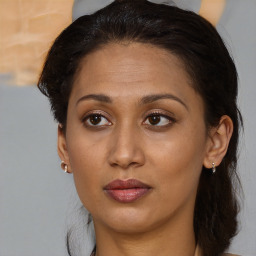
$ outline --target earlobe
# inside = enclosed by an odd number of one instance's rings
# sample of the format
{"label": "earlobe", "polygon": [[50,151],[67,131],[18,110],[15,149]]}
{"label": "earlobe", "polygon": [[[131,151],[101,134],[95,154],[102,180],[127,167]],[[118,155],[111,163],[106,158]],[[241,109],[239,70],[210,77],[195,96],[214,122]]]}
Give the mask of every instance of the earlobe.
{"label": "earlobe", "polygon": [[212,168],[212,166],[213,162],[216,168],[222,161],[228,149],[229,144],[233,131],[233,123],[230,117],[226,115],[225,115],[223,116],[222,116],[219,123],[217,127],[213,127],[210,132],[209,137],[209,142],[207,148],[206,154],[204,159],[204,163],[203,163],[206,168]]}
{"label": "earlobe", "polygon": [[[65,134],[63,128],[61,124],[59,124],[58,127],[58,137],[57,148],[58,154],[62,162],[66,165],[69,170],[68,172],[71,172],[70,169],[69,155],[68,154],[66,140]],[[61,164],[62,170],[63,168]]]}

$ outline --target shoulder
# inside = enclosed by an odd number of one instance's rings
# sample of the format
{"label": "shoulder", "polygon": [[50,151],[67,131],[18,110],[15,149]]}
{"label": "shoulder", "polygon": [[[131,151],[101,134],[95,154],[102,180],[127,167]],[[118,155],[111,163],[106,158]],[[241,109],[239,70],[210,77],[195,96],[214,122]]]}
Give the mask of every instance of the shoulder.
{"label": "shoulder", "polygon": [[[199,246],[198,244],[196,247],[196,250],[194,256],[203,256],[203,254],[202,250]],[[221,256],[243,256],[241,255],[228,253],[225,253],[221,254]]]}

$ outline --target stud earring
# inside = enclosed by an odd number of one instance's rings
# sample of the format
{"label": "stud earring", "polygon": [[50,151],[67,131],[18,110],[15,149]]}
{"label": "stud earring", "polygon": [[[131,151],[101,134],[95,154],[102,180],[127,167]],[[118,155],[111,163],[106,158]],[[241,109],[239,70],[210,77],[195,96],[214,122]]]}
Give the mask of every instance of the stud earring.
{"label": "stud earring", "polygon": [[67,173],[68,173],[67,167],[66,163],[65,165],[64,172]]}
{"label": "stud earring", "polygon": [[215,163],[213,161],[212,166],[212,173],[213,175],[216,171]]}
{"label": "stud earring", "polygon": [[64,163],[66,162],[62,161],[61,162],[61,168],[65,171],[63,172],[68,173],[68,165]]}

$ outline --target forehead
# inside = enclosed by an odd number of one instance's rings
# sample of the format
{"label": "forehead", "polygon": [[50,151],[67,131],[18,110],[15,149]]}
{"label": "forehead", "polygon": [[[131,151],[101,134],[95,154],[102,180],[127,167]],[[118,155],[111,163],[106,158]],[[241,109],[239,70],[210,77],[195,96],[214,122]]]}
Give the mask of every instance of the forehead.
{"label": "forehead", "polygon": [[193,89],[192,80],[186,71],[183,62],[176,56],[165,50],[149,44],[135,43],[120,43],[116,44],[112,43],[105,46],[89,54],[81,61],[73,86],[71,96],[77,97],[82,94],[91,93],[102,93],[106,92],[110,93],[114,96],[120,96],[121,94],[130,95],[135,95],[134,92],[139,90],[143,93],[165,93],[170,91],[178,96],[187,93]]}

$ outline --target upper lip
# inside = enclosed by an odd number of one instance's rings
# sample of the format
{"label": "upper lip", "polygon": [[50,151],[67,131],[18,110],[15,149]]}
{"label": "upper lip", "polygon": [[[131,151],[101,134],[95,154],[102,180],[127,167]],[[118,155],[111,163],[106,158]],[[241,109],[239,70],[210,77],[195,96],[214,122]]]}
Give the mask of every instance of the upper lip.
{"label": "upper lip", "polygon": [[141,188],[151,188],[150,186],[140,181],[135,179],[131,179],[125,180],[116,179],[111,182],[104,187],[105,190],[113,190],[124,189]]}

